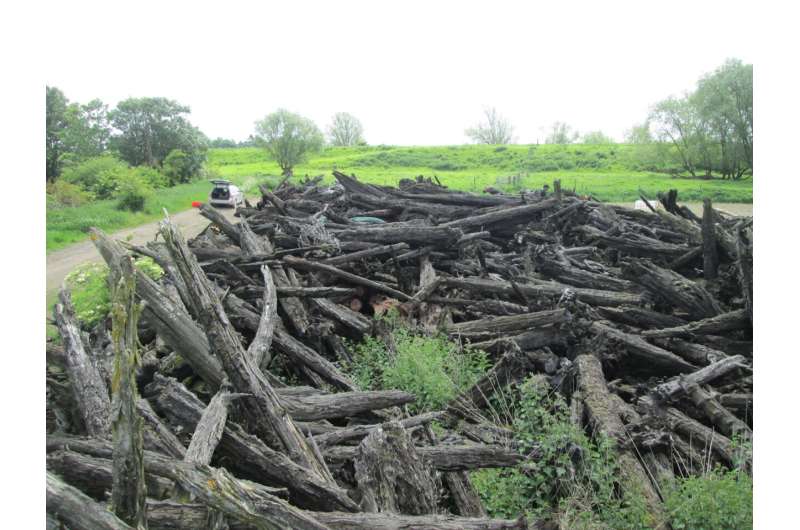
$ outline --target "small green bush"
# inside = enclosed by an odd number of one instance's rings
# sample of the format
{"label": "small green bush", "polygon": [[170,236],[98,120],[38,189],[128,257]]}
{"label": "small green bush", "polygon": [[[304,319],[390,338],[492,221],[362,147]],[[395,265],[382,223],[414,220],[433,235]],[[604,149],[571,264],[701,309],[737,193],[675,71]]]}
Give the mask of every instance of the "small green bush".
{"label": "small green bush", "polygon": [[[66,284],[71,292],[71,296],[77,319],[84,329],[89,329],[108,316],[110,309],[110,293],[108,283],[109,268],[104,264],[100,263],[88,263],[78,267],[68,274],[65,279]],[[154,280],[159,279],[163,274],[163,269],[150,258],[145,257],[137,259],[134,263],[137,268]]]}
{"label": "small green bush", "polygon": [[104,199],[112,197],[116,193],[118,179],[128,172],[128,165],[111,155],[105,155],[92,158],[66,168],[60,178],[64,181],[78,186],[85,191],[91,193],[95,198]]}
{"label": "small green bush", "polygon": [[699,477],[689,477],[677,480],[675,484],[665,492],[665,504],[672,528],[676,530],[685,529],[721,530],[753,528],[753,486],[752,477],[743,472],[716,469]]}
{"label": "small green bush", "polygon": [[118,201],[118,208],[135,212],[144,210],[146,200],[151,196],[153,191],[149,184],[134,172],[129,172],[118,178],[117,189],[115,195]]}
{"label": "small green bush", "polygon": [[139,166],[130,169],[129,171],[137,178],[144,182],[150,187],[154,189],[158,189],[167,187],[171,185],[169,181],[165,175],[157,169],[145,166]]}
{"label": "small green bush", "polygon": [[474,384],[488,369],[489,364],[484,352],[465,348],[443,336],[429,337],[417,334],[397,324],[392,331],[398,354],[392,358],[380,340],[368,336],[362,343],[353,346],[353,362],[344,367],[361,389],[398,389],[413,393],[417,400],[409,407],[414,413],[440,409],[462,391]]}
{"label": "small green bush", "polygon": [[165,158],[162,165],[164,173],[168,180],[171,186],[174,185],[191,181],[194,176],[192,172],[193,170],[193,164],[190,158],[184,151],[177,149],[173,149]]}
{"label": "small green bush", "polygon": [[78,186],[59,179],[48,184],[46,190],[49,198],[52,198],[55,206],[62,206],[69,207],[80,206],[91,200],[91,195],[85,192]]}

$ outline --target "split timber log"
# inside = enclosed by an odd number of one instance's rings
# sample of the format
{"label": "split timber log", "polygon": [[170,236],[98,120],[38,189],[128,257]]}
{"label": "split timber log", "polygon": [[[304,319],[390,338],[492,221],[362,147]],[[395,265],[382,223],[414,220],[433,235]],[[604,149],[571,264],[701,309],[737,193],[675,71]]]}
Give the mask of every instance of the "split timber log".
{"label": "split timber log", "polygon": [[[457,471],[483,468],[514,467],[525,459],[522,455],[505,447],[474,444],[476,445],[445,445],[416,447],[416,451],[423,457],[429,460],[433,467],[441,471]],[[356,454],[356,448],[351,446],[334,446],[323,451],[326,461],[335,466],[340,466],[353,459]]]}
{"label": "split timber log", "polygon": [[559,202],[555,199],[551,198],[536,203],[513,207],[500,209],[480,215],[473,216],[444,223],[439,226],[457,228],[464,230],[487,227],[489,230],[501,223],[504,228],[510,227],[514,225],[532,220],[534,215],[545,211],[551,208],[558,206]]}
{"label": "split timber log", "polygon": [[[310,325],[308,313],[302,300],[297,297],[280,297],[280,304],[295,329],[300,336],[304,336],[307,332]],[[271,268],[272,273],[276,286],[280,286],[284,288],[293,286],[286,272],[279,263]]]}
{"label": "split timber log", "polygon": [[[351,296],[355,293],[355,289],[347,288],[322,286],[324,287],[300,287],[290,286],[282,287],[276,285],[276,291],[279,298],[284,297],[309,298],[319,298],[342,297]],[[263,295],[263,287],[253,286],[241,286],[232,291],[245,299],[261,298]]]}
{"label": "split timber log", "polygon": [[369,434],[355,450],[354,461],[355,477],[363,511],[371,513],[383,512],[419,515],[435,513],[437,505],[438,487],[434,475],[416,451],[411,439],[403,427],[396,422],[389,422]]}
{"label": "split timber log", "polygon": [[723,376],[738,368],[745,367],[745,358],[741,356],[732,356],[720,360],[689,374],[677,376],[664,383],[657,386],[651,393],[660,401],[667,401],[686,391],[690,385],[698,385],[707,383]]}
{"label": "split timber log", "polygon": [[553,282],[532,284],[516,283],[517,290],[511,282],[492,280],[471,277],[467,278],[442,278],[440,285],[468,290],[475,293],[490,296],[494,294],[507,299],[515,297],[519,291],[525,296],[534,299],[540,297],[552,299],[561,297],[565,289],[569,289],[575,293],[578,300],[593,305],[605,306],[640,305],[647,301],[647,297],[643,294],[567,287]]}
{"label": "split timber log", "polygon": [[656,256],[668,260],[673,260],[683,255],[690,250],[689,246],[667,243],[656,239],[632,232],[626,232],[617,236],[610,235],[590,225],[581,225],[572,230],[583,235],[589,239],[597,241],[606,247],[615,249],[629,256],[644,257],[651,257]]}
{"label": "split timber log", "polygon": [[[416,516],[386,513],[305,512],[310,516],[333,530],[525,530],[529,528],[526,519],[522,516],[516,520],[463,517],[448,515],[428,515]],[[147,510],[150,530],[195,530],[204,526],[207,516],[207,507],[201,504],[188,504],[165,501],[148,500]],[[253,526],[242,524],[237,521],[230,521],[230,530],[253,530]],[[544,528],[538,524],[535,524],[534,528]]]}
{"label": "split timber log", "polygon": [[[368,425],[355,425],[319,435],[314,437],[314,441],[321,449],[340,444],[344,442],[363,438],[373,431],[382,427],[382,424],[372,424]],[[408,429],[440,419],[446,414],[441,411],[434,411],[403,419],[398,421],[404,429]]]}
{"label": "split timber log", "polygon": [[[347,495],[345,491],[334,484],[330,484],[291,461],[287,456],[271,449],[256,437],[247,433],[237,424],[227,420],[217,451],[229,461],[232,469],[244,477],[259,481],[265,480],[289,488],[292,498],[292,502],[302,507],[323,510],[356,511],[356,505]],[[188,431],[193,431],[200,420],[204,409],[203,403],[183,385],[173,379],[156,375],[155,380],[146,387],[147,396],[159,412],[172,422],[181,426]]]}
{"label": "split timber log", "polygon": [[609,320],[643,329],[679,327],[686,324],[686,321],[678,317],[671,315],[666,315],[646,308],[633,306],[623,306],[619,307],[598,307],[597,309],[601,316]]}
{"label": "split timber log", "polygon": [[692,319],[696,320],[715,316],[723,312],[721,307],[711,294],[702,287],[673,271],[659,267],[646,260],[629,260],[623,267],[623,273],[656,295],[664,299],[671,304],[688,312]]}
{"label": "split timber log", "polygon": [[433,245],[446,247],[456,242],[463,234],[459,229],[443,226],[434,227],[426,226],[385,226],[379,225],[374,227],[342,230],[334,233],[338,239],[361,241],[384,244],[384,245],[402,243],[415,246]]}
{"label": "split timber log", "polygon": [[[665,410],[664,418],[670,429],[687,437],[700,447],[704,448],[708,448],[723,459],[730,466],[736,465],[738,458],[736,448],[729,438],[691,418],[690,418],[678,410],[670,407]],[[752,462],[748,461],[747,464],[752,466]]]}
{"label": "split timber log", "polygon": [[342,392],[331,394],[300,397],[287,397],[282,400],[287,411],[295,419],[299,421],[311,421],[352,416],[369,411],[404,405],[415,401],[415,395],[397,390],[385,390],[383,391],[362,391]]}
{"label": "split timber log", "polygon": [[725,407],[739,415],[748,418],[752,418],[753,410],[753,393],[730,393],[728,394],[723,394],[718,396],[719,402]]}
{"label": "split timber log", "polygon": [[103,505],[95,501],[76,488],[70,486],[48,471],[46,477],[46,512],[55,519],[65,524],[72,530],[134,530],[133,528],[118,518]]}
{"label": "split timber log", "polygon": [[663,511],[660,499],[650,480],[646,471],[632,450],[625,448],[626,436],[625,427],[610,396],[600,361],[592,355],[583,354],[574,359],[577,366],[577,386],[585,404],[585,410],[595,431],[607,437],[616,448],[620,466],[620,482],[624,491],[643,495],[647,509],[652,519],[651,523],[660,523],[663,517]]}
{"label": "split timber log", "polygon": [[513,348],[523,350],[533,350],[553,345],[562,345],[566,342],[563,334],[556,326],[547,326],[509,337],[500,337],[484,341],[476,342],[470,344],[471,348],[483,350],[489,353],[497,353],[509,348]]}
{"label": "split timber log", "polygon": [[[137,269],[135,273],[136,279],[136,293],[146,304],[146,310],[152,317],[158,334],[172,349],[180,354],[200,377],[214,388],[218,387],[224,376],[222,366],[217,358],[213,356],[207,339],[202,330],[184,308],[174,303],[152,279]],[[94,243],[111,270],[119,267],[119,263],[127,254],[123,248],[100,230],[94,228],[90,230],[90,238]]]}
{"label": "split timber log", "polygon": [[360,336],[370,332],[372,328],[372,321],[362,314],[352,310],[345,306],[335,303],[323,298],[316,298],[311,300],[311,303],[319,309],[322,314],[340,323]]}
{"label": "split timber log", "polygon": [[92,436],[104,437],[110,435],[110,425],[111,403],[105,381],[87,353],[75,315],[71,300],[69,291],[62,288],[59,294],[59,301],[54,308],[54,318],[64,345],[64,361],[79,412],[88,434]]}
{"label": "split timber log", "polygon": [[705,413],[708,418],[718,429],[722,433],[729,437],[741,437],[745,440],[752,440],[753,433],[751,429],[717,401],[710,393],[706,391],[697,384],[686,384],[686,390],[689,397],[694,404]]}
{"label": "split timber log", "polygon": [[742,309],[725,313],[679,326],[675,327],[644,331],[640,335],[645,338],[662,338],[677,337],[690,338],[697,334],[719,334],[724,332],[748,328],[752,325],[746,310]]}
{"label": "split timber log", "polygon": [[703,272],[706,280],[712,280],[716,279],[718,275],[719,259],[717,249],[717,240],[711,199],[705,198],[703,202],[702,232],[703,242]]}
{"label": "split timber log", "polygon": [[203,464],[210,464],[215,451],[224,431],[230,403],[235,399],[244,395],[231,393],[229,385],[224,384],[211,400],[208,405],[203,411],[201,417],[194,430],[190,443],[183,460],[187,462],[197,462]]}
{"label": "split timber log", "polygon": [[113,454],[113,478],[111,494],[111,509],[119,518],[135,528],[146,529],[145,501],[146,491],[143,461],[143,420],[139,414],[137,405],[138,393],[135,376],[138,364],[138,340],[137,324],[140,307],[135,300],[135,280],[132,258],[120,261],[120,276],[111,275],[112,287],[112,332],[115,355],[113,385],[111,425],[114,449]]}
{"label": "split timber log", "polygon": [[314,262],[292,256],[287,256],[282,259],[287,265],[303,269],[328,273],[341,279],[354,284],[364,286],[389,295],[403,301],[407,301],[412,300],[410,296],[402,292],[396,290],[382,283],[373,281],[363,277],[353,274],[347,272],[332,266]]}
{"label": "split timber log", "polygon": [[456,334],[482,332],[504,333],[541,327],[548,325],[563,323],[567,320],[567,313],[565,309],[560,309],[506,316],[490,317],[485,319],[462,322],[448,326],[445,330],[450,334]]}
{"label": "split timber log", "polygon": [[254,337],[247,350],[247,355],[252,359],[255,366],[259,367],[264,359],[268,354],[273,338],[275,326],[277,319],[277,298],[275,290],[275,286],[272,281],[267,267],[263,266],[261,271],[264,279],[263,310]]}
{"label": "split timber log", "polygon": [[[112,491],[113,475],[111,458],[107,458],[87,455],[76,451],[59,449],[48,453],[46,457],[46,466],[49,471],[55,473],[63,480],[98,501],[106,501],[108,493]],[[145,473],[145,490],[148,497],[158,499],[168,498],[173,489],[172,482],[159,476]]]}
{"label": "split timber log", "polygon": [[535,261],[538,271],[555,280],[573,286],[587,288],[597,288],[612,291],[632,291],[636,286],[631,281],[618,278],[606,273],[591,272],[577,267],[564,260],[560,260],[551,255],[538,254]]}
{"label": "split timber log", "polygon": [[333,257],[322,260],[322,263],[338,267],[351,262],[374,257],[386,254],[394,254],[406,251],[410,248],[407,242],[393,244],[380,246]]}
{"label": "split timber log", "polygon": [[668,339],[654,339],[653,341],[656,345],[673,352],[692,364],[699,366],[709,365],[728,357],[726,353],[701,344],[698,344],[677,338],[670,338]]}
{"label": "split timber log", "polygon": [[752,221],[749,226],[745,225],[741,225],[737,227],[735,242],[736,258],[739,280],[747,311],[752,322],[753,308],[753,274]]}
{"label": "split timber log", "polygon": [[[199,309],[200,321],[213,351],[222,362],[226,374],[236,392],[250,394],[243,401],[243,411],[258,434],[287,453],[293,461],[324,477],[326,469],[284,410],[275,391],[254,361],[244,350],[221,304],[208,280],[187,245],[182,235],[167,217],[161,224],[161,232],[175,263]],[[265,281],[271,281],[264,266]]]}
{"label": "split timber log", "polygon": [[240,230],[229,221],[213,207],[207,204],[203,204],[199,209],[200,214],[207,218],[219,228],[227,236],[237,245],[241,245],[241,235]]}
{"label": "split timber log", "polygon": [[143,436],[144,438],[144,449],[164,454],[179,459],[183,459],[187,450],[180,441],[155,412],[146,399],[139,398],[136,403],[138,414],[142,417],[144,424]]}
{"label": "split timber log", "polygon": [[598,334],[623,345],[628,353],[644,360],[662,370],[666,370],[672,373],[688,373],[693,372],[698,368],[671,352],[649,343],[637,335],[626,333],[597,321],[591,324],[591,329]]}

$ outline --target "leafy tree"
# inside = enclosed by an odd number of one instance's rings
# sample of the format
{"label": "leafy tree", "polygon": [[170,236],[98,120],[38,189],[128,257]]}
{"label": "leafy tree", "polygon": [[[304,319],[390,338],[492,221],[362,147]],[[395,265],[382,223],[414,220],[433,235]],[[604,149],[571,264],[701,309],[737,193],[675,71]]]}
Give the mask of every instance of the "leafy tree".
{"label": "leafy tree", "polygon": [[195,176],[195,169],[189,156],[183,150],[175,149],[168,154],[163,163],[163,170],[164,174],[169,180],[170,185],[188,182]]}
{"label": "leafy tree", "polygon": [[164,98],[131,98],[120,102],[114,110],[109,113],[112,125],[118,132],[113,141],[122,158],[132,165],[148,165],[152,167],[159,166],[173,149],[179,149],[185,153],[190,160],[193,172],[198,172],[206,158],[208,142],[204,135],[187,121],[184,115],[189,113],[189,107],[181,105],[175,101]]}
{"label": "leafy tree", "polygon": [[90,193],[97,199],[106,199],[111,197],[115,194],[118,182],[129,170],[128,166],[113,155],[107,154],[106,155],[89,159],[65,168],[61,178],[66,182],[73,184]]}
{"label": "leafy tree", "polygon": [[493,145],[500,145],[512,143],[513,139],[512,135],[514,127],[509,120],[499,114],[495,108],[489,108],[484,111],[485,121],[478,123],[475,127],[466,129],[465,134],[472,139],[475,143],[479,143]]}
{"label": "leafy tree", "polygon": [[549,132],[545,139],[545,144],[570,144],[576,141],[579,135],[572,127],[565,123],[557,121],[552,124]]}
{"label": "leafy tree", "polygon": [[278,163],[284,176],[291,176],[296,165],[306,160],[309,154],[319,152],[322,148],[324,141],[323,135],[313,121],[283,109],[279,109],[256,123],[256,142],[265,147],[270,156]]}
{"label": "leafy tree", "polygon": [[631,144],[648,144],[653,142],[653,137],[650,128],[649,120],[640,124],[636,124],[626,131],[625,136],[625,142]]}
{"label": "leafy tree", "polygon": [[229,148],[236,147],[237,143],[233,140],[219,137],[210,141],[210,147],[217,148]]}
{"label": "leafy tree", "polygon": [[100,156],[107,148],[111,132],[108,117],[108,107],[97,98],[84,105],[73,103],[68,106],[65,113],[66,125],[62,132],[62,139],[65,151],[74,160],[78,161],[93,157]]}
{"label": "leafy tree", "polygon": [[61,90],[55,87],[46,86],[46,180],[51,181],[58,177],[61,171],[60,162],[61,157],[64,151],[62,137],[62,132],[67,123],[66,112],[68,101]]}
{"label": "leafy tree", "polygon": [[613,139],[602,132],[602,131],[590,131],[583,135],[582,139],[582,143],[587,144],[610,144],[615,143]]}
{"label": "leafy tree", "polygon": [[366,143],[363,137],[363,127],[360,121],[354,116],[345,112],[339,112],[334,115],[332,121],[327,130],[330,144],[334,146],[353,146]]}

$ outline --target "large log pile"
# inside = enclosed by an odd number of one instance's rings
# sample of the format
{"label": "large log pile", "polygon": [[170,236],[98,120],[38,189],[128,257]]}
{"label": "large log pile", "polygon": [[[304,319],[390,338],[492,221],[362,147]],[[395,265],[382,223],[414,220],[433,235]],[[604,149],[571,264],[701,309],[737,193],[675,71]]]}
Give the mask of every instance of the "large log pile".
{"label": "large log pile", "polygon": [[[73,528],[347,528],[524,528],[541,522],[490,519],[465,471],[485,467],[514,467],[537,455],[516,452],[512,431],[487,420],[490,395],[499,388],[542,373],[571,403],[575,423],[612,439],[621,464],[620,488],[641,491],[653,516],[661,513],[659,481],[712,461],[735,466],[739,441],[752,439],[752,220],[728,218],[706,202],[702,219],[675,204],[674,193],[664,199],[665,210],[635,211],[562,192],[478,195],[451,191],[428,180],[402,181],[399,189],[370,185],[335,171],[336,185],[323,187],[320,178],[263,191],[258,206],[238,209],[239,223],[231,223],[206,205],[199,210],[212,224],[189,242],[166,217],[161,227],[162,240],[139,248],[115,241],[94,229],[91,238],[111,269],[115,300],[113,325],[87,335],[80,330],[65,289],[54,312],[64,346],[48,345],[48,363],[59,367],[59,377],[48,375],[47,521]],[[350,357],[348,342],[372,335],[393,345],[377,318],[389,308],[425,333],[442,332],[486,351],[494,363],[489,372],[442,410],[411,416],[405,406],[416,397],[403,391],[361,391],[341,368]],[[166,271],[159,283],[130,267],[130,255],[149,255]],[[446,428],[446,436],[435,436],[429,425],[434,419]],[[277,374],[278,366],[297,383],[289,386]]]}

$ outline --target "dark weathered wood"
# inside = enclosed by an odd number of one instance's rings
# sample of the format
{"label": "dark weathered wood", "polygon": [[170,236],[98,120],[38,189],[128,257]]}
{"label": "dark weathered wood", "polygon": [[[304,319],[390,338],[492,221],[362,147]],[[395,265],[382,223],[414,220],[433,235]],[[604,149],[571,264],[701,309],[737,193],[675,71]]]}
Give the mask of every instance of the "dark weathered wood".
{"label": "dark weathered wood", "polygon": [[343,240],[363,241],[388,245],[400,243],[417,246],[426,245],[441,245],[445,246],[455,243],[463,234],[460,230],[445,225],[436,227],[428,226],[394,226],[379,225],[366,228],[359,228],[336,231],[335,236]]}
{"label": "dark weathered wood", "polygon": [[417,453],[411,439],[403,427],[396,422],[390,422],[371,432],[359,445],[355,450],[354,461],[355,477],[361,499],[361,509],[369,513],[383,512],[419,515],[435,513],[437,505],[438,488],[434,476]]}
{"label": "dark weathered wood", "polygon": [[[325,510],[356,511],[356,505],[347,495],[345,491],[313,474],[308,473],[301,467],[293,462],[285,455],[270,448],[259,439],[247,433],[237,424],[227,421],[217,450],[225,457],[235,471],[244,477],[259,481],[267,481],[289,488],[292,495],[292,502],[302,507]],[[172,379],[157,375],[154,380],[146,389],[147,395],[157,409],[172,422],[180,425],[188,431],[193,431],[200,420],[204,407],[203,403],[183,385]]]}
{"label": "dark weathered wood", "polygon": [[673,315],[668,315],[642,307],[630,306],[621,306],[619,307],[598,307],[597,309],[601,316],[612,321],[644,329],[676,327],[685,325],[686,321]]}
{"label": "dark weathered wood", "polygon": [[[294,328],[301,337],[306,334],[310,325],[308,313],[302,300],[296,297],[284,296],[279,299],[281,306],[288,317]],[[276,286],[285,287],[293,287],[292,283],[283,267],[279,263],[271,268]]]}
{"label": "dark weathered wood", "polygon": [[230,403],[244,394],[232,394],[229,386],[225,382],[204,410],[194,430],[190,443],[183,460],[187,462],[196,462],[204,464],[210,464],[213,455],[224,431]]}
{"label": "dark weathered wood", "polygon": [[476,332],[482,332],[505,333],[531,329],[564,322],[567,318],[567,313],[565,309],[555,309],[544,311],[507,316],[493,317],[479,320],[462,322],[448,326],[446,329],[448,333],[453,334]]}
{"label": "dark weathered wood", "polygon": [[717,240],[711,199],[705,198],[703,202],[702,232],[703,242],[703,269],[705,280],[714,280],[718,277],[719,258],[717,250]]}
{"label": "dark weathered wood", "polygon": [[110,424],[111,404],[107,387],[100,373],[91,360],[87,353],[75,315],[71,300],[69,291],[62,288],[59,294],[59,299],[54,308],[54,318],[64,345],[64,360],[80,415],[88,434],[101,437],[110,435]]}
{"label": "dark weathered wood", "polygon": [[[361,439],[376,429],[381,428],[382,424],[369,424],[365,425],[357,425],[340,429],[327,433],[322,434],[314,437],[314,441],[320,448],[324,448],[352,440]],[[408,429],[440,419],[444,416],[444,412],[438,411],[434,411],[403,419],[398,421],[404,429]]]}
{"label": "dark weathered wood", "polygon": [[752,325],[746,310],[742,309],[725,313],[679,326],[661,329],[642,331],[641,336],[647,338],[661,338],[678,337],[689,338],[697,334],[718,334],[726,332],[748,328]]}
{"label": "dark weathered wood", "polygon": [[637,335],[628,334],[600,322],[593,322],[591,328],[594,332],[606,338],[614,341],[625,347],[627,352],[651,364],[660,371],[667,371],[671,373],[687,373],[694,372],[697,368],[680,357],[670,352],[649,343]]}
{"label": "dark weathered wood", "polygon": [[178,459],[183,459],[187,450],[175,435],[163,422],[159,416],[155,413],[147,400],[141,398],[136,401],[138,413],[143,420],[144,424],[143,439],[144,437],[144,448],[151,451],[159,452]]}
{"label": "dark weathered wood", "polygon": [[663,401],[669,400],[686,391],[690,385],[702,385],[714,380],[725,375],[738,368],[746,367],[745,362],[745,358],[741,356],[734,356],[725,358],[691,373],[675,377],[666,382],[659,385],[653,389],[652,393],[658,400]]}
{"label": "dark weathered wood", "polygon": [[504,228],[510,227],[516,224],[532,220],[535,215],[556,206],[560,203],[555,198],[544,200],[536,203],[507,208],[500,209],[480,215],[471,216],[466,218],[452,221],[439,225],[446,227],[459,228],[465,230],[486,227],[495,227],[502,222]]}
{"label": "dark weathered wood", "polygon": [[752,418],[753,412],[753,393],[730,393],[719,395],[718,398],[719,402],[725,407],[733,411],[740,416],[744,416],[747,418]]}
{"label": "dark weathered wood", "polygon": [[329,265],[340,266],[349,263],[386,254],[391,254],[400,253],[406,251],[410,248],[407,242],[400,242],[400,243],[378,246],[371,248],[346,254],[343,254],[322,260],[322,263]]}
{"label": "dark weathered wood", "polygon": [[274,335],[274,344],[277,350],[294,362],[307,368],[320,376],[323,380],[336,387],[345,390],[355,390],[356,388],[352,381],[330,362],[315,351],[299,341],[282,329],[276,329]]}
{"label": "dark weathered wood", "polygon": [[275,286],[268,268],[264,265],[261,272],[264,280],[263,297],[263,305],[261,317],[253,339],[247,349],[247,353],[253,360],[256,366],[261,366],[264,361],[269,359],[269,350],[272,343],[275,325],[277,320],[277,298],[275,290]]}
{"label": "dark weathered wood", "polygon": [[112,332],[115,354],[112,394],[112,411],[111,420],[114,449],[113,458],[113,481],[111,499],[111,509],[121,520],[138,529],[146,529],[145,503],[146,493],[143,460],[143,422],[137,407],[138,392],[135,377],[139,359],[137,325],[140,307],[135,298],[135,279],[132,260],[128,258],[120,262],[119,277],[111,276],[112,286]]}
{"label": "dark weathered wood", "polygon": [[298,268],[322,272],[333,275],[346,281],[357,285],[361,285],[389,295],[403,301],[407,301],[411,299],[409,295],[388,286],[382,283],[373,281],[326,264],[313,262],[292,256],[287,256],[282,259],[287,265]]}
{"label": "dark weathered wood", "polygon": [[669,428],[684,435],[702,447],[713,452],[718,455],[729,465],[735,465],[740,455],[737,455],[736,448],[729,438],[691,418],[674,408],[666,408],[664,415],[664,419]]}
{"label": "dark weathered wood", "polygon": [[218,227],[219,227],[221,231],[238,245],[240,245],[241,238],[241,234],[239,229],[229,221],[213,207],[207,204],[202,204],[199,209],[200,214],[207,218]]}
{"label": "dark weathered wood", "polygon": [[745,224],[739,225],[736,232],[735,242],[736,258],[739,280],[747,311],[752,322],[753,310],[753,260],[752,237],[752,221],[749,225]]}
{"label": "dark weathered wood", "polygon": [[129,530],[133,528],[118,518],[101,504],[96,502],[79,490],[66,484],[48,471],[46,477],[46,511],[54,518],[64,523],[72,530]]}
{"label": "dark weathered wood", "polygon": [[701,344],[693,343],[679,338],[659,339],[652,339],[653,343],[678,355],[690,363],[699,366],[703,366],[711,364],[729,356],[725,353]]}
{"label": "dark weathered wood", "polygon": [[[170,220],[161,222],[161,232],[178,270],[183,277],[192,296],[197,302],[200,314],[200,321],[213,351],[222,362],[226,374],[236,392],[250,394],[243,401],[243,408],[253,428],[262,436],[287,453],[292,460],[308,469],[310,473],[316,473],[324,476],[324,465],[317,460],[316,456],[283,408],[273,388],[255,363],[252,357],[245,352],[219,300],[193,255],[189,250],[183,237]],[[268,268],[263,268],[265,276]]]}
{"label": "dark weathered wood", "polygon": [[319,309],[322,314],[340,323],[353,331],[356,335],[361,335],[369,333],[372,328],[372,321],[368,318],[360,313],[356,312],[345,306],[335,303],[323,298],[314,298],[310,302]]}
{"label": "dark weathered wood", "polygon": [[[484,468],[509,467],[515,466],[524,460],[523,456],[516,452],[505,447],[475,444],[476,445],[445,445],[416,447],[416,451],[423,457],[429,460],[433,467],[441,471],[457,471]],[[353,459],[356,453],[356,447],[340,446],[325,449],[324,455],[329,464],[340,466]]]}
{"label": "dark weathered wood", "polygon": [[[575,293],[578,300],[594,305],[608,306],[631,305],[642,305],[647,299],[643,294],[607,291],[578,288],[569,288]],[[447,278],[442,280],[441,284],[445,286],[464,289],[480,294],[490,295],[494,294],[506,298],[515,297],[517,292],[510,282],[490,280],[478,278]],[[516,283],[517,287],[525,296],[535,299],[539,297],[554,299],[558,299],[568,287],[551,282],[534,284],[526,283]]]}
{"label": "dark weathered wood", "polygon": [[625,427],[617,412],[609,393],[600,361],[592,355],[582,354],[575,359],[578,373],[577,386],[586,407],[586,413],[592,424],[594,432],[600,433],[609,439],[616,452],[619,464],[621,486],[626,491],[643,496],[651,519],[649,523],[654,526],[663,520],[663,508],[658,494],[650,481],[646,471],[640,463],[632,449],[627,448]]}
{"label": "dark weathered wood", "polygon": [[354,391],[323,395],[288,397],[282,399],[286,409],[293,418],[299,421],[311,421],[352,416],[368,411],[404,405],[413,402],[416,397],[412,394],[397,390],[386,390],[382,391]]}
{"label": "dark weathered wood", "polygon": [[629,260],[623,267],[623,272],[629,277],[669,303],[688,312],[692,319],[701,319],[715,316],[723,312],[717,300],[704,288],[673,271],[662,268],[646,260]]}
{"label": "dark weathered wood", "polygon": [[735,416],[718,402],[712,395],[697,384],[689,382],[686,386],[686,392],[693,403],[704,412],[709,419],[718,429],[722,433],[731,438],[738,437],[744,440],[752,440],[753,433],[751,429],[742,421]]}

